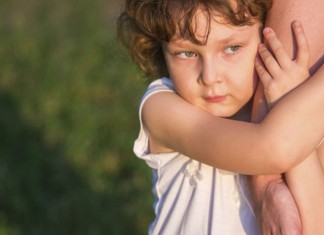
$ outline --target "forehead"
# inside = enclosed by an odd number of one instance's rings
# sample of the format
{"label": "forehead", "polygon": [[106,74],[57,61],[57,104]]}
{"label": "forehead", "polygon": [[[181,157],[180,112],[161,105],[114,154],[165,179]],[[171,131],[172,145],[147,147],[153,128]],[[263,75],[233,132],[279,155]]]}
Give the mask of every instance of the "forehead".
{"label": "forehead", "polygon": [[250,25],[241,25],[239,26],[231,24],[228,20],[223,17],[222,14],[215,10],[211,11],[207,11],[204,7],[200,7],[196,9],[196,10],[190,21],[190,25],[187,25],[186,22],[182,22],[178,27],[175,34],[171,39],[171,41],[178,40],[189,40],[195,43],[200,44],[206,44],[209,36],[212,33],[214,37],[218,38],[223,41],[229,40],[239,36],[241,34],[251,33],[252,30],[256,30],[255,27],[250,27],[256,24],[256,22]]}
{"label": "forehead", "polygon": [[226,22],[224,18],[220,13],[215,10],[211,12],[206,10],[203,8],[198,8],[195,13],[194,17],[192,18],[191,27],[194,33],[195,37],[207,40],[209,34],[212,28],[216,25],[222,25],[226,28],[231,28],[231,25],[227,22]]}
{"label": "forehead", "polygon": [[215,20],[223,20],[219,12],[215,10],[208,10],[201,5],[194,9],[189,13],[184,10],[180,10],[178,17],[177,15],[178,21],[175,27],[175,31],[173,36],[172,34],[172,39],[184,39],[193,40],[194,42],[201,43],[207,40],[210,29],[211,22]]}

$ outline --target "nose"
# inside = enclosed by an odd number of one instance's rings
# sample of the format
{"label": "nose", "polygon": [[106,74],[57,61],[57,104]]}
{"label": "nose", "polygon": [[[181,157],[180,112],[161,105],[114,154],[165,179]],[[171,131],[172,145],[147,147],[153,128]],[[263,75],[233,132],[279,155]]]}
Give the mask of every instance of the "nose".
{"label": "nose", "polygon": [[215,83],[220,83],[223,81],[222,70],[220,64],[215,60],[208,59],[203,61],[203,64],[201,68],[201,72],[200,77],[201,81],[204,85],[209,86]]}

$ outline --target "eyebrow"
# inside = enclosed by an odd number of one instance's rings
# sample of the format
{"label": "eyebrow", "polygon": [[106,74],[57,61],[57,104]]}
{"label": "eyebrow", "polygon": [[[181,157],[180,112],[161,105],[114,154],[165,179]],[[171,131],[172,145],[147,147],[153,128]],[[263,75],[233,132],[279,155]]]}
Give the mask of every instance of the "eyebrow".
{"label": "eyebrow", "polygon": [[232,30],[226,35],[222,38],[219,38],[216,40],[222,43],[228,43],[232,41],[239,40],[244,40],[248,38],[250,38],[251,32],[253,30],[254,30],[251,26],[245,25],[241,26],[233,26],[233,30]]}
{"label": "eyebrow", "polygon": [[238,33],[233,33],[223,38],[217,39],[217,42],[224,44],[227,44],[233,41],[237,40],[239,35],[236,34]]}
{"label": "eyebrow", "polygon": [[[239,32],[235,33],[230,33],[230,34],[225,36],[225,37],[220,38],[216,38],[218,44],[226,44],[230,43],[234,41],[245,39],[246,37],[242,35],[242,37],[238,37],[240,36]],[[193,44],[198,45],[192,40],[179,37],[179,38],[172,39],[168,42],[171,43],[173,45],[180,47],[185,47],[191,44]],[[204,42],[202,39],[201,42]],[[200,39],[199,37],[196,39]],[[203,43],[202,45],[204,45]]]}
{"label": "eyebrow", "polygon": [[[239,26],[237,27],[233,27],[233,30],[230,30],[225,33],[225,36],[224,34],[220,34],[218,33],[215,37],[216,43],[222,45],[244,41],[249,40],[250,30],[246,30],[250,27],[246,26]],[[203,35],[197,35],[196,39],[202,43],[196,43],[193,39],[189,38],[186,38],[179,35],[174,35],[174,37],[168,42],[175,46],[181,47],[185,47],[195,44],[193,45],[198,45],[202,46],[205,45],[205,36]],[[213,32],[209,32],[211,33],[206,36],[208,36],[207,40],[209,39]]]}

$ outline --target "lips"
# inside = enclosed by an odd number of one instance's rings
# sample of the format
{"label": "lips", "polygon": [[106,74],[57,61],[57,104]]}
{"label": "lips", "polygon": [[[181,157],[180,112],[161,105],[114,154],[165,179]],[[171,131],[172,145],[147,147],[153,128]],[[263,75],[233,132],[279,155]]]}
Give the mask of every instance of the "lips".
{"label": "lips", "polygon": [[225,101],[226,100],[226,96],[213,96],[211,97],[207,97],[205,98],[208,102],[213,103],[221,103]]}

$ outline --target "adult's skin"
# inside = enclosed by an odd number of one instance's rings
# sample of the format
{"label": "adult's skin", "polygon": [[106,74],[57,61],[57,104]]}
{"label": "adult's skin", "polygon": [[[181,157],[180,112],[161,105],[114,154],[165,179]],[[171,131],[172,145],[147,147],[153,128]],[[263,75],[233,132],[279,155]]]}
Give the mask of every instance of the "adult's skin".
{"label": "adult's skin", "polygon": [[[267,17],[266,25],[271,27],[275,32],[289,54],[294,58],[295,50],[295,44],[292,32],[288,30],[291,28],[291,24],[294,20],[298,20],[302,22],[310,47],[310,73],[312,74],[324,63],[324,28],[321,23],[324,22],[324,15],[322,11],[324,8],[324,0],[312,0],[308,1],[300,0],[274,0],[273,5]],[[302,233],[302,229],[298,211],[294,199],[285,183],[283,181],[280,175],[257,176],[248,177],[248,182],[250,186],[250,190],[254,203],[260,229],[262,234],[283,234],[298,235]],[[259,117],[254,117],[260,120],[264,114],[265,108],[260,106],[254,111],[259,112]],[[321,144],[317,150],[318,156],[324,156],[324,144]],[[262,94],[258,91],[255,99],[257,104],[262,98]],[[287,180],[292,183],[297,183],[293,179],[292,175],[287,174]]]}

